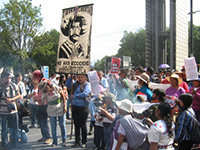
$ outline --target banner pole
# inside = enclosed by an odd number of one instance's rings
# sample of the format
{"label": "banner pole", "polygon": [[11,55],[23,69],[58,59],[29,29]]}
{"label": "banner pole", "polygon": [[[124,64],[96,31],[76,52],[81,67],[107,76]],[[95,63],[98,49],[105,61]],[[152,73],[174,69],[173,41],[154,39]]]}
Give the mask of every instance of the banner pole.
{"label": "banner pole", "polygon": [[[72,139],[73,129],[73,117],[72,113],[73,109],[72,104],[72,99],[70,99],[71,101],[71,128],[70,139]],[[71,95],[73,95],[73,75],[71,73]]]}

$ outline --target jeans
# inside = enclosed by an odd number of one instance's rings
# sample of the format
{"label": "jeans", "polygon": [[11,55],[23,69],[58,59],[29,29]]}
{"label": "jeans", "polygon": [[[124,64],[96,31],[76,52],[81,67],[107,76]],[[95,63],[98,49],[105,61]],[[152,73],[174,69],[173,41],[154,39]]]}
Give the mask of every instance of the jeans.
{"label": "jeans", "polygon": [[12,129],[12,134],[10,136],[12,140],[13,145],[19,144],[17,143],[19,142],[17,136],[18,138],[18,121],[19,123],[18,117],[18,113],[12,113],[14,114],[4,115],[3,114],[1,115],[2,127],[1,134],[2,146],[6,146],[4,145],[8,144],[8,128]]}
{"label": "jeans", "polygon": [[104,127],[104,138],[106,149],[107,150],[109,150],[110,146],[111,132],[111,126],[109,127]]}
{"label": "jeans", "polygon": [[42,105],[44,106],[39,105],[38,108],[38,115],[39,113],[38,117],[40,125],[42,137],[46,139],[49,139],[50,137],[49,127],[48,125],[47,118],[48,120],[47,110],[46,112],[47,108],[47,105]]}
{"label": "jeans", "polygon": [[51,130],[53,141],[57,141],[57,118],[58,118],[60,129],[61,129],[62,141],[65,141],[66,139],[66,132],[65,119],[66,115],[65,114],[62,116],[52,116],[48,117],[50,118],[51,128]]}
{"label": "jeans", "polygon": [[87,128],[86,124],[89,112],[88,107],[81,106],[77,106],[73,105],[72,113],[74,121],[75,129],[75,143],[80,143],[80,128],[82,132],[82,144],[86,144],[87,140]]}
{"label": "jeans", "polygon": [[37,117],[38,117],[38,105],[32,104],[30,104],[31,112],[31,117],[30,115],[31,119],[31,125],[34,126],[35,126]]}

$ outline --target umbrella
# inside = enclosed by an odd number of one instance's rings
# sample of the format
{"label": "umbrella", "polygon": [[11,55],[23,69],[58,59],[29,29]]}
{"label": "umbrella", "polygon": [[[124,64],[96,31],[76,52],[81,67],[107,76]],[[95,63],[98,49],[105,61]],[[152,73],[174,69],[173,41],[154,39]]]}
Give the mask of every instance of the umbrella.
{"label": "umbrella", "polygon": [[167,64],[162,64],[157,68],[169,68],[171,67]]}

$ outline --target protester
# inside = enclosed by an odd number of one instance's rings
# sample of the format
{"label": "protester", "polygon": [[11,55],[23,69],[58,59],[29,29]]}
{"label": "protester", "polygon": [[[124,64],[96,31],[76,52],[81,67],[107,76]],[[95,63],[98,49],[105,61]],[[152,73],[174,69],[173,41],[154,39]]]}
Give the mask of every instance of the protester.
{"label": "protester", "polygon": [[115,95],[116,92],[115,83],[114,75],[110,74],[109,73],[109,78],[107,79],[109,86],[109,92]]}
{"label": "protester", "polygon": [[[185,92],[188,93],[189,93],[189,89],[188,85],[184,80],[180,85],[180,87],[184,88]],[[183,81],[183,72],[179,71],[175,71],[174,73],[178,74],[179,78],[181,78]]]}
{"label": "protester", "polygon": [[54,87],[51,85],[49,80],[44,82],[42,80],[39,85],[41,88],[40,92],[44,92],[45,93],[42,97],[43,102],[41,103],[44,103],[45,99],[48,103],[47,108],[47,113],[50,119],[51,128],[52,138],[53,138],[52,147],[56,146],[58,144],[57,135],[57,128],[56,130],[57,123],[57,119],[58,117],[59,125],[61,130],[62,140],[62,144],[65,148],[66,146],[66,133],[65,118],[66,118],[65,114],[67,110],[66,105],[66,99],[61,87]]}
{"label": "protester", "polygon": [[150,82],[154,82],[155,84],[156,80],[154,74],[154,69],[151,67],[147,67],[147,71],[146,74],[148,74],[150,78]]}
{"label": "protester", "polygon": [[140,75],[144,72],[144,68],[141,66],[139,66],[135,68],[135,76],[139,76]]}
{"label": "protester", "polygon": [[165,102],[161,102],[158,106],[155,114],[158,119],[156,122],[149,120],[147,120],[151,122],[147,123],[151,125],[151,126],[148,132],[148,139],[150,143],[150,150],[164,150],[162,149],[174,150],[173,144],[175,135],[175,126],[172,120],[171,112],[171,108],[169,104]]}
{"label": "protester", "polygon": [[130,88],[129,90],[130,81],[127,77],[127,71],[123,69],[121,69],[119,73],[119,78],[116,77],[116,75],[114,76],[115,80],[115,85],[117,94],[116,99],[117,100],[121,100],[127,98],[125,99],[130,99],[130,100],[132,99],[132,95],[130,95]]}
{"label": "protester", "polygon": [[166,78],[166,77],[170,77],[172,73],[172,72],[169,68],[166,72],[166,73],[165,77],[166,75],[165,79],[160,83],[165,84],[170,84],[170,83]]}
{"label": "protester", "polygon": [[161,102],[165,101],[166,97],[165,99],[166,94],[165,94],[164,90],[160,89],[154,89],[153,92],[151,103],[155,103],[155,104],[150,106],[149,108],[145,110],[141,113],[138,113],[133,110],[133,113],[136,118],[141,119],[146,118],[144,117],[149,118],[154,122],[158,120],[158,119],[155,114],[155,112],[160,102]]}
{"label": "protester", "polygon": [[163,75],[158,75],[158,82],[161,83],[162,83],[163,79]]}
{"label": "protester", "polygon": [[[33,96],[38,94],[38,81],[36,80],[31,81],[33,82],[33,89],[30,89],[28,94],[27,97],[29,100],[30,98],[29,102],[30,104],[31,114],[30,119],[31,117],[31,126],[28,128],[35,128],[36,126],[36,120],[38,117],[38,102],[35,102],[32,97],[33,97]],[[38,125],[39,127],[39,123],[38,121]]]}
{"label": "protester", "polygon": [[143,73],[139,76],[135,76],[139,79],[138,82],[139,86],[140,84],[140,88],[137,88],[134,92],[135,97],[138,93],[139,92],[140,92],[146,95],[147,97],[147,101],[151,102],[153,93],[151,91],[149,88],[149,86],[150,82],[149,77],[146,73]]}
{"label": "protester", "polygon": [[199,78],[195,80],[193,80],[193,87],[190,88],[190,92],[188,93],[192,94],[193,98],[193,100],[192,107],[195,112],[196,116],[198,121],[200,122],[200,78]]}
{"label": "protester", "polygon": [[58,74],[57,73],[55,77],[51,82],[51,84],[55,86],[58,86],[59,84],[60,79],[60,75]]}
{"label": "protester", "polygon": [[49,79],[52,83],[53,78],[54,79],[56,75],[55,73],[52,73],[50,78]]}
{"label": "protester", "polygon": [[146,137],[147,136],[148,126],[141,123],[133,118],[131,114],[132,114],[132,103],[130,100],[126,99],[125,99],[121,101],[117,101],[116,103],[118,107],[119,113],[120,113],[122,117],[116,121],[115,125],[112,132],[111,143],[111,148],[109,149],[116,150],[122,149],[127,150],[141,148],[144,150],[149,149],[149,144]]}
{"label": "protester", "polygon": [[21,148],[21,145],[19,144],[18,137],[19,132],[18,127],[18,113],[16,104],[16,100],[20,98],[21,96],[18,88],[15,84],[10,81],[11,77],[10,78],[11,74],[9,72],[5,71],[4,70],[1,74],[0,93],[0,108],[1,106],[0,113],[2,126],[1,124],[2,129],[1,132],[1,137],[2,145],[4,149],[9,148],[8,141],[8,126],[11,130],[12,128],[11,140],[12,138],[12,146],[16,148]]}
{"label": "protester", "polygon": [[[73,95],[69,96],[72,101],[72,115],[74,120],[75,130],[75,142],[73,146],[71,147],[76,147],[80,145],[80,140],[81,142],[80,135],[80,128],[82,132],[82,143],[81,147],[84,148],[86,148],[87,136],[87,128],[86,124],[89,112],[88,106],[89,102],[87,101],[91,99],[91,94],[90,96],[91,90],[90,85],[86,80],[86,75],[79,75],[77,76],[77,80],[73,85]],[[67,80],[66,84],[68,88],[71,88],[71,77]]]}
{"label": "protester", "polygon": [[183,82],[181,78],[176,74],[172,74],[170,77],[166,77],[166,78],[170,83],[171,86],[170,87],[166,89],[165,94],[166,92],[166,95],[174,96],[178,98],[179,98],[179,96],[183,93],[185,93],[185,90],[181,87],[180,86],[181,83]]}
{"label": "protester", "polygon": [[104,132],[104,138],[106,149],[107,150],[109,150],[110,145],[111,129],[111,125],[113,120],[117,114],[117,110],[115,102],[115,96],[111,93],[109,93],[103,97],[104,101],[105,101],[106,107],[98,108],[100,109],[103,116],[103,120]]}
{"label": "protester", "polygon": [[61,74],[59,80],[59,84],[58,84],[63,90],[63,86],[64,87],[66,82],[66,78],[65,74]]}
{"label": "protester", "polygon": [[22,81],[22,77],[21,72],[20,74],[19,72],[15,74],[15,83],[18,87],[21,97],[18,99],[17,104],[18,109],[19,121],[19,128],[22,128],[23,121],[23,117],[27,114],[24,113],[26,109],[24,106],[24,98],[27,94],[24,83]]}
{"label": "protester", "polygon": [[[100,150],[105,148],[104,134],[103,119],[103,118],[100,112],[98,111],[100,110],[96,110],[95,113],[95,119],[96,117],[95,124],[94,137],[94,141],[95,147],[94,149]],[[99,95],[94,101],[94,103],[98,103],[98,104],[100,108],[103,104],[103,100],[101,96]],[[100,101],[102,103],[101,106],[99,105]]]}
{"label": "protester", "polygon": [[15,76],[15,84],[18,86],[20,94],[21,94],[21,98],[20,98],[22,102],[24,98],[27,94],[24,83],[22,81],[22,77],[21,73],[16,73]]}
{"label": "protester", "polygon": [[103,77],[103,72],[102,71],[98,71],[98,76],[100,79],[100,83],[103,87],[104,88],[108,89],[109,87],[108,83],[106,78]]}
{"label": "protester", "polygon": [[[93,95],[91,100],[89,104],[89,110],[91,118],[90,123],[90,127],[88,135],[92,135],[92,131],[95,124],[95,119],[96,121],[95,117],[95,113],[96,107],[94,103],[94,101],[97,97],[97,95]],[[106,89],[104,88],[103,87],[100,83],[100,80],[98,76],[99,84],[99,86],[100,94],[103,95],[105,94]]]}
{"label": "protester", "polygon": [[192,95],[187,93],[183,93],[179,98],[180,100],[179,105],[181,108],[181,112],[176,121],[176,129],[175,143],[178,143],[178,146],[179,150],[190,150],[192,148],[193,144],[192,140],[191,139],[191,135],[190,135],[192,128],[192,124],[194,117],[194,113],[191,107],[193,100],[193,99]]}
{"label": "protester", "polygon": [[179,111],[179,110],[176,103],[177,103],[177,100],[182,93],[185,93],[185,90],[181,87],[180,86],[180,85],[183,81],[182,80],[178,75],[174,73],[175,74],[172,74],[169,78],[169,76],[165,78],[170,82],[171,87],[170,85],[170,87],[166,89],[165,94],[166,92],[166,103],[167,101],[170,105],[172,109],[172,116]]}
{"label": "protester", "polygon": [[[51,142],[49,128],[47,120],[48,119],[47,110],[47,103],[46,99],[43,103],[42,96],[44,93],[45,92],[40,92],[41,88],[40,86],[38,89],[38,95],[34,95],[33,98],[34,101],[38,102],[38,120],[40,124],[40,125],[41,132],[42,136],[43,137],[36,141],[39,142],[44,142],[46,144],[50,144]],[[48,79],[44,78],[42,72],[41,74],[41,70],[35,70],[33,73],[32,80],[37,80],[39,84],[42,81],[44,81]]]}

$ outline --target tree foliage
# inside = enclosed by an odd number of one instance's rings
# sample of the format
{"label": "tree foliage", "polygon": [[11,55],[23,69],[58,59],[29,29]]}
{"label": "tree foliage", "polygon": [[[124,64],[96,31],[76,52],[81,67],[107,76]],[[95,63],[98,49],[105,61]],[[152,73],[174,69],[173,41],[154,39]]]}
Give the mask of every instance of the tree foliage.
{"label": "tree foliage", "polygon": [[144,29],[139,29],[139,31],[134,33],[133,32],[129,32],[129,34],[126,30],[124,33],[124,35],[120,42],[120,47],[116,56],[123,58],[123,56],[130,56],[131,58],[131,62],[133,66],[137,66],[142,65],[140,66],[145,66],[145,40],[146,30]]}
{"label": "tree foliage", "polygon": [[[15,58],[11,60],[17,60],[18,63],[14,65],[20,65],[22,73],[24,74],[25,72],[25,66],[27,65],[28,53],[28,52],[32,50],[32,39],[37,35],[39,27],[43,26],[42,25],[41,10],[41,6],[37,7],[33,7],[32,4],[31,0],[20,0],[22,1],[14,0],[9,0],[8,4],[4,4],[4,9],[3,7],[0,11],[0,23],[1,41],[4,45],[2,50],[1,48],[1,53],[7,54],[7,56],[4,55],[0,57],[4,59],[10,58],[8,59]],[[12,62],[11,65],[13,65]]]}
{"label": "tree foliage", "polygon": [[[133,66],[137,66],[142,65],[140,66],[145,66],[145,36],[146,32],[145,29],[139,29],[139,31],[134,33],[132,32],[130,32],[124,31],[124,34],[121,40],[120,41],[120,47],[117,54],[113,55],[116,57],[124,58],[122,57],[124,56],[130,56],[131,58],[131,62]],[[104,70],[105,66],[105,57],[100,60],[97,61],[94,66],[96,67],[94,68],[98,70],[100,69]]]}
{"label": "tree foliage", "polygon": [[[194,46],[193,52],[193,56],[195,57],[197,65],[198,64],[200,64],[200,58],[199,60],[200,56],[200,26],[193,25],[193,40],[194,38],[193,42]],[[189,55],[191,51],[190,48],[191,48],[190,45],[190,34],[191,36],[190,31],[190,27],[189,30]]]}
{"label": "tree foliage", "polygon": [[[48,31],[41,35],[37,36],[33,39],[33,48],[31,52],[30,50],[30,57],[31,57],[33,62],[35,63],[37,68],[34,69],[41,68],[39,67],[41,66],[49,66],[50,72],[51,73],[55,72],[56,68],[57,51],[58,47],[59,37],[59,33],[57,30],[53,29],[50,32]],[[34,68],[34,66],[32,67]]]}

